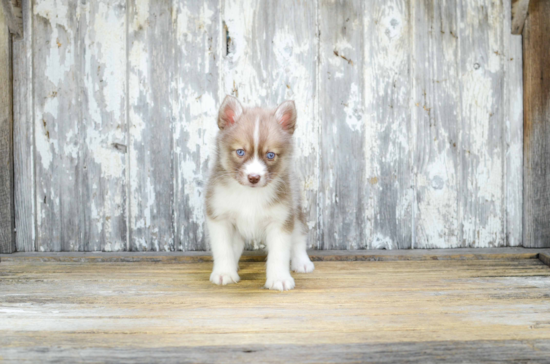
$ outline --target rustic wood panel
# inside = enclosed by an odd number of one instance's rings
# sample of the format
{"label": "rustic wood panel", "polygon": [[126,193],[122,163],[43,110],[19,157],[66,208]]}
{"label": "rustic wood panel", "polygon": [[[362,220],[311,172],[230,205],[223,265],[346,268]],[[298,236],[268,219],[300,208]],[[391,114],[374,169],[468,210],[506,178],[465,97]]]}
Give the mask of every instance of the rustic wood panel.
{"label": "rustic wood panel", "polygon": [[175,71],[173,9],[170,1],[128,1],[128,50],[129,88],[128,92],[129,140],[129,203],[130,251],[159,250],[171,251],[175,250],[174,219],[173,143],[173,121],[174,115],[171,104]]}
{"label": "rustic wood panel", "polygon": [[219,89],[219,68],[225,52],[222,48],[224,44],[219,1],[209,0],[201,1],[183,0],[175,2],[173,11],[175,19],[173,26],[175,58],[174,63],[174,73],[175,77],[172,98],[174,151],[173,149],[174,169],[174,200],[175,246],[176,250],[203,250],[207,248],[204,221],[204,198],[203,189],[209,170],[209,163],[217,127],[217,110],[222,96]]}
{"label": "rustic wood panel", "polygon": [[[125,3],[118,1],[97,2],[59,3],[37,2],[34,7],[34,70],[45,70],[44,76],[36,80],[34,91],[36,152],[38,156],[36,164],[37,202],[39,209],[37,216],[37,250],[126,250],[126,187],[125,183],[126,113],[126,49]],[[28,243],[22,243],[25,249]]]}
{"label": "rustic wood panel", "polygon": [[369,196],[365,158],[366,152],[364,102],[365,98],[363,73],[364,61],[363,47],[364,41],[364,21],[363,16],[369,7],[363,1],[327,1],[321,0],[319,4],[319,92],[320,146],[319,151],[319,219],[320,226],[319,249],[366,248],[369,237],[367,231],[367,215]]}
{"label": "rustic wood panel", "polygon": [[453,0],[435,2],[427,0],[412,2],[412,35],[414,64],[412,71],[413,86],[412,97],[413,138],[414,150],[412,166],[415,180],[415,207],[414,212],[415,248],[460,247],[460,218],[458,214],[458,199],[461,192],[459,171],[460,167],[460,95],[459,90],[457,2]]}
{"label": "rustic wood panel", "polygon": [[[296,150],[296,171],[302,181],[302,199],[309,228],[308,245],[318,247],[320,243],[317,236],[318,224],[317,194],[318,188],[318,140],[319,120],[316,114],[317,72],[317,10],[315,2],[294,2],[250,1],[223,1],[223,23],[222,36],[227,38],[222,50],[223,61],[220,70],[222,94],[231,94],[237,97],[246,105],[275,107],[284,100],[291,99],[296,102],[298,113],[297,129],[294,135]],[[257,247],[259,242],[253,242],[252,246]],[[209,122],[214,125],[212,117]]]}
{"label": "rustic wood panel", "polygon": [[521,244],[522,190],[521,62],[520,39],[511,36],[511,0],[494,3],[487,0],[450,1],[445,2],[398,0],[287,2],[147,0],[60,1],[38,0],[22,2],[26,38],[15,43],[15,143],[17,242],[20,251],[101,250],[167,251],[208,249],[204,227],[203,190],[216,130],[215,117],[219,101],[226,93],[238,96],[244,104],[274,106],[285,99],[295,99],[300,115],[296,134],[297,170],[302,180],[303,199],[310,230],[308,246],[323,249],[482,247]]}
{"label": "rustic wood panel", "polygon": [[529,15],[526,21],[523,33],[524,91],[524,111],[525,115],[524,132],[524,208],[523,212],[524,220],[523,241],[525,247],[550,247],[550,203],[550,166],[548,159],[550,152],[550,50],[549,46],[550,42],[550,1],[530,0]]}
{"label": "rustic wood panel", "polygon": [[2,86],[0,90],[0,253],[10,253],[15,252],[13,188],[13,145],[12,141],[13,123],[12,96],[12,51],[11,36],[8,27],[8,23],[3,10],[0,6],[0,85]]}
{"label": "rustic wood panel", "polygon": [[504,52],[502,56],[504,65],[503,100],[503,106],[502,110],[505,130],[504,134],[505,156],[505,183],[506,241],[506,246],[521,246],[523,239],[523,221],[522,217],[523,205],[523,83],[522,74],[523,70],[522,59],[522,37],[518,35],[512,35],[508,31],[511,25],[509,1],[503,1],[504,12],[503,25],[503,32]]}
{"label": "rustic wood panel", "polygon": [[78,20],[79,2],[65,0],[56,2],[40,1],[35,2],[33,8],[34,17],[33,26],[33,62],[34,76],[39,69],[42,76],[33,78],[34,111],[36,188],[36,247],[37,251],[84,250],[86,242],[82,240],[81,228],[90,222],[82,219],[83,206],[87,203],[82,200],[80,181],[84,166],[79,164],[81,151],[80,116],[80,102],[79,87],[81,80],[80,38],[78,31]]}
{"label": "rustic wood panel", "polygon": [[506,244],[505,239],[504,171],[505,151],[504,119],[509,110],[503,106],[504,55],[503,38],[503,4],[488,0],[484,1],[460,2],[457,14],[459,23],[464,25],[458,30],[460,89],[461,106],[459,110],[461,114],[460,168],[461,184],[459,207],[462,229],[459,243],[463,246],[473,247],[502,246]]}
{"label": "rustic wood panel", "polygon": [[33,39],[32,32],[33,22],[32,1],[22,1],[22,15],[24,28],[23,37],[14,39],[13,44],[13,67],[14,89],[13,95],[14,99],[14,192],[16,239],[16,250],[22,252],[28,252],[35,251],[35,185],[34,170],[35,150],[34,146],[33,73],[32,61],[33,57]]}
{"label": "rustic wood panel", "polygon": [[[442,247],[465,246],[475,247],[516,245],[520,243],[521,226],[518,221],[518,211],[521,205],[521,176],[518,172],[521,165],[517,157],[522,145],[518,138],[521,133],[521,106],[511,102],[521,94],[517,75],[519,63],[517,42],[513,43],[507,31],[510,2],[500,3],[468,1],[415,4],[412,9],[421,16],[415,17],[415,63],[414,68],[415,90],[414,137],[416,141],[415,152],[416,203],[415,216],[415,247]],[[426,23],[423,19],[432,19],[434,23]]]}
{"label": "rustic wood panel", "polygon": [[78,164],[80,168],[78,184],[83,205],[81,206],[80,231],[83,246],[79,248],[88,251],[118,251],[127,249],[126,180],[127,126],[126,105],[126,0],[102,0],[96,1],[81,2],[79,22],[80,72],[79,78],[80,120],[77,132],[81,138]]}
{"label": "rustic wood panel", "polygon": [[[550,269],[537,259],[491,260],[437,260],[378,262],[318,262],[314,273],[296,275],[297,288],[284,294],[261,289],[266,264],[259,262],[241,264],[241,283],[222,287],[213,285],[207,280],[213,263],[178,264],[138,263],[37,263],[18,261],[0,263],[0,354],[5,361],[12,359],[74,361],[122,358],[142,360],[152,354],[159,361],[215,362],[217,358],[224,362],[240,359],[256,362],[287,362],[302,358],[306,361],[325,362],[350,349],[338,362],[384,361],[388,362],[493,361],[547,361],[550,336],[548,291],[550,287]],[[220,347],[232,353],[239,347],[240,354],[220,356],[213,347]],[[306,351],[298,355],[296,346]],[[189,354],[175,359],[176,353]]]}
{"label": "rustic wood panel", "polygon": [[[369,190],[366,214],[367,220],[364,228],[368,245],[357,242],[346,247],[348,249],[365,246],[371,249],[403,249],[411,247],[413,226],[412,214],[414,181],[411,168],[412,156],[410,104],[411,83],[411,59],[412,45],[410,41],[410,33],[411,19],[408,1],[398,0],[394,1],[370,1],[363,13],[364,28],[363,51],[363,107],[356,105],[356,112],[363,110],[361,122],[364,126],[364,156],[357,155],[358,159],[364,158],[366,178],[362,183]],[[341,179],[339,174],[335,179]]]}

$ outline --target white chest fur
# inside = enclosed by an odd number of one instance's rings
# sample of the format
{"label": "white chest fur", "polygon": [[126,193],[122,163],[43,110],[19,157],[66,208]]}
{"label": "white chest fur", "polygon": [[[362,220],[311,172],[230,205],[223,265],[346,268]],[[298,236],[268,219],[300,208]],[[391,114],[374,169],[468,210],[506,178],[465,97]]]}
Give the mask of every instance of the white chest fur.
{"label": "white chest fur", "polygon": [[261,188],[253,188],[241,185],[236,182],[232,182],[228,185],[215,186],[212,202],[212,206],[215,215],[221,217],[230,221],[245,239],[263,240],[265,237],[265,230],[271,226],[282,225],[290,213],[290,208],[276,201],[276,190],[277,186],[273,183]]}

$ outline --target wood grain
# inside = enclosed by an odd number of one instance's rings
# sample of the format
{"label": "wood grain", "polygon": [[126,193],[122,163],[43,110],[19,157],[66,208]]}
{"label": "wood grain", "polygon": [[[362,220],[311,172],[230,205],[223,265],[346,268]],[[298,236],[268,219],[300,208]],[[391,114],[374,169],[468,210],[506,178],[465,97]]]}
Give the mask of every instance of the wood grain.
{"label": "wood grain", "polygon": [[129,167],[129,217],[130,239],[129,250],[135,251],[154,250],[173,251],[175,247],[173,212],[174,207],[173,154],[173,125],[174,113],[171,104],[175,72],[174,41],[175,36],[171,3],[166,1],[144,1],[128,1],[128,69]]}
{"label": "wood grain", "polygon": [[34,162],[35,158],[33,89],[33,42],[32,29],[34,20],[31,1],[22,1],[22,13],[25,37],[13,39],[13,45],[14,113],[14,188],[16,243],[16,249],[20,252],[28,252],[35,251],[35,223],[36,219]]}
{"label": "wood grain", "polygon": [[505,156],[504,123],[497,120],[504,120],[509,111],[503,104],[503,82],[505,78],[503,33],[503,4],[488,0],[476,2],[459,2],[458,13],[458,23],[466,25],[457,30],[459,68],[460,124],[457,129],[462,131],[459,146],[460,169],[459,212],[459,220],[462,227],[458,244],[467,247],[505,246],[505,177],[504,168]]}
{"label": "wood grain", "polygon": [[107,362],[111,361],[139,363],[147,364],[152,362],[175,363],[259,363],[286,363],[290,362],[309,363],[363,363],[367,362],[386,363],[424,363],[429,362],[461,364],[465,362],[476,363],[496,362],[503,363],[517,363],[517,361],[526,361],[532,363],[546,363],[550,343],[546,340],[517,341],[513,340],[500,341],[479,340],[477,341],[438,341],[422,342],[351,344],[298,345],[293,344],[279,345],[268,344],[203,346],[195,347],[176,346],[157,348],[58,348],[38,347],[26,350],[4,349],[3,354],[7,360],[22,361],[29,359],[48,363],[71,362],[77,360],[81,362]]}
{"label": "wood grain", "polygon": [[[434,2],[429,0],[411,3],[413,24],[412,41],[414,45],[414,62],[412,70],[413,85],[412,98],[414,104],[412,112],[413,124],[412,136],[414,145],[413,167],[415,182],[415,198],[414,223],[415,235],[414,248],[460,247],[461,224],[458,208],[458,199],[461,193],[460,176],[460,108],[458,48],[458,29],[456,16],[458,9],[457,1],[442,1]],[[469,134],[465,129],[464,134]]]}
{"label": "wood grain", "polygon": [[37,251],[60,251],[85,250],[85,243],[80,228],[88,223],[83,214],[87,202],[83,197],[80,183],[85,166],[79,163],[82,151],[82,136],[80,132],[80,114],[81,56],[82,51],[78,29],[79,2],[64,0],[58,2],[53,6],[46,2],[34,3],[33,10],[34,17],[32,35],[34,76],[39,69],[42,77],[33,77],[34,123],[35,142],[36,236],[35,244]]}
{"label": "wood grain", "polygon": [[127,138],[126,53],[126,0],[101,0],[81,3],[79,22],[79,40],[81,69],[79,90],[80,110],[78,132],[82,138],[78,164],[81,168],[77,183],[82,200],[79,227],[83,243],[78,250],[93,251],[114,251],[127,250],[127,170],[126,156],[128,142]]}
{"label": "wood grain", "polygon": [[3,13],[4,19],[3,24],[8,26],[9,32],[19,37],[23,36],[23,30],[22,11],[20,1],[16,0],[2,0]]}
{"label": "wood grain", "polygon": [[550,49],[548,45],[550,41],[550,24],[547,20],[550,16],[550,5],[549,1],[531,0],[529,7],[529,14],[523,33],[523,48],[524,70],[523,74],[524,86],[524,113],[525,117],[524,128],[524,208],[523,213],[524,219],[523,244],[527,247],[550,247],[550,226],[549,222],[550,212],[550,167],[547,156],[550,152]]}
{"label": "wood grain", "polygon": [[511,34],[521,35],[524,27],[524,24],[528,14],[529,0],[512,0],[512,10],[511,17],[512,15]]}
{"label": "wood grain", "polygon": [[319,4],[319,96],[320,142],[319,173],[320,177],[319,184],[320,228],[319,249],[328,249],[365,248],[369,239],[367,232],[367,212],[369,208],[369,194],[365,161],[366,152],[364,102],[365,98],[363,73],[364,61],[363,47],[364,41],[364,21],[365,3],[361,1],[325,1],[321,0]]}
{"label": "wood grain", "polygon": [[[445,359],[483,358],[501,361],[537,358],[550,341],[550,327],[546,318],[550,311],[548,299],[550,269],[537,259],[439,260],[379,262],[318,262],[313,274],[295,275],[297,288],[290,292],[279,293],[261,289],[266,266],[259,262],[242,263],[240,273],[242,281],[235,285],[220,287],[207,282],[212,262],[187,264],[131,263],[85,263],[12,261],[0,263],[0,278],[3,288],[0,294],[0,354],[4,360],[19,358],[26,354],[27,360],[39,355],[44,360],[79,360],[90,355],[112,355],[140,360],[153,354],[158,359],[174,360],[175,353],[190,353],[184,360],[213,362],[218,355],[216,347],[236,354],[248,350],[254,360],[269,352],[271,362],[284,361],[300,347],[316,359],[321,346],[326,357],[319,357],[320,362],[331,360],[346,347],[351,350],[342,360],[381,353],[388,362],[397,361],[407,352],[407,362],[426,362],[426,357],[438,355]],[[514,350],[505,349],[509,344]]]}
{"label": "wood grain", "polygon": [[[368,243],[367,247],[371,249],[406,249],[411,247],[414,222],[412,218],[413,204],[412,146],[411,134],[412,128],[410,114],[410,95],[412,90],[411,73],[411,54],[413,45],[410,41],[411,16],[408,1],[370,1],[363,14],[364,29],[363,48],[363,86],[364,90],[362,122],[364,129],[366,180],[362,182],[368,192],[368,198],[366,214],[367,220],[364,227]],[[347,249],[354,249],[354,244],[348,244]]]}
{"label": "wood grain", "polygon": [[503,43],[504,51],[502,57],[502,61],[504,65],[504,79],[502,85],[503,99],[504,137],[505,159],[505,174],[504,178],[505,194],[506,228],[506,246],[521,246],[523,241],[523,122],[523,86],[522,37],[518,35],[513,35],[507,31],[511,25],[510,9],[508,2],[504,2],[503,35]]}
{"label": "wood grain", "polygon": [[12,51],[11,36],[8,29],[8,23],[4,11],[0,7],[0,85],[2,86],[0,90],[0,253],[11,253],[15,251],[13,187],[13,109],[12,92],[13,88],[12,77]]}
{"label": "wood grain", "polygon": [[174,208],[175,249],[188,251],[207,249],[204,221],[204,185],[209,172],[209,163],[213,148],[214,139],[217,128],[216,120],[218,107],[220,102],[219,73],[223,47],[219,2],[211,0],[198,2],[185,0],[175,2],[174,17],[174,74],[175,80],[172,89],[172,106],[174,121],[173,129],[174,189]]}

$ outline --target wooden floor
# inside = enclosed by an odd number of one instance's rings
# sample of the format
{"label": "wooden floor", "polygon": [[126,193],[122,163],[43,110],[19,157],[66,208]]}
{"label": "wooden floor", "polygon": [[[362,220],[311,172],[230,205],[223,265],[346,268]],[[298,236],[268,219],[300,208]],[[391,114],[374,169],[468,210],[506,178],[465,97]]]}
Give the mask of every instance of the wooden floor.
{"label": "wooden floor", "polygon": [[296,290],[281,293],[262,289],[265,278],[265,266],[257,255],[250,255],[240,266],[240,284],[222,287],[208,283],[212,263],[205,257],[188,260],[165,258],[141,259],[89,259],[80,255],[26,255],[2,256],[0,264],[0,362],[181,362],[272,363],[277,362],[338,363],[381,362],[550,362],[550,268],[541,261],[537,253],[474,256],[463,253],[403,255],[419,259],[394,260],[391,254],[363,253],[363,257],[376,257],[375,261],[340,261],[331,258],[339,255],[327,253],[315,255],[316,267],[312,274],[295,274]]}

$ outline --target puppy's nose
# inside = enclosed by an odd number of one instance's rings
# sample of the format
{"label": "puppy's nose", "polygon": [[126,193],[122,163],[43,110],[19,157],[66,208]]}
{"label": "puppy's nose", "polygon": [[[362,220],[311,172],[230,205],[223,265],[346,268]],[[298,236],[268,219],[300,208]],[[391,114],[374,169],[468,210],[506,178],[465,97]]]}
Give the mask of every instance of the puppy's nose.
{"label": "puppy's nose", "polygon": [[247,176],[250,183],[255,184],[259,182],[261,177],[260,175],[255,174],[251,174]]}

